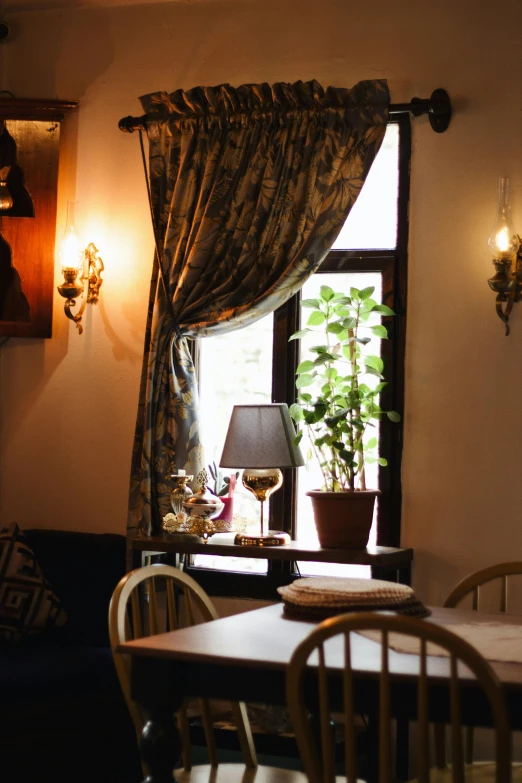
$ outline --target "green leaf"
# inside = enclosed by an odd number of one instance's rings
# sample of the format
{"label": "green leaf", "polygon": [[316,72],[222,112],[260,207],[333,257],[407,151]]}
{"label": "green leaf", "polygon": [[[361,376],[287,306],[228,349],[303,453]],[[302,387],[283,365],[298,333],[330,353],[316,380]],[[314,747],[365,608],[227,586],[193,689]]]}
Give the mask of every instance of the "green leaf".
{"label": "green leaf", "polygon": [[357,288],[351,287],[350,290],[350,296],[351,298],[357,300],[355,301],[359,301],[360,297],[360,292]]}
{"label": "green leaf", "polygon": [[387,460],[385,458],[381,457],[379,457],[377,461],[378,461],[379,465],[383,466],[387,466],[388,464]]}
{"label": "green leaf", "polygon": [[306,374],[302,374],[297,378],[296,383],[296,388],[300,388],[311,385],[314,381],[315,377],[314,375]]}
{"label": "green leaf", "polygon": [[398,422],[402,419],[401,418],[400,414],[394,411],[387,411],[386,414],[389,420],[393,422]]}
{"label": "green leaf", "polygon": [[310,315],[307,322],[307,325],[312,326],[317,326],[322,324],[326,319],[325,314],[318,310],[314,310]]}
{"label": "green leaf", "polygon": [[298,446],[301,441],[303,436],[303,432],[299,432],[294,439],[294,445]]}
{"label": "green leaf", "polygon": [[320,288],[320,295],[322,299],[326,302],[330,301],[334,298],[335,294],[335,293],[331,287],[324,285],[323,284]]}
{"label": "green leaf", "polygon": [[313,369],[314,365],[314,363],[310,360],[305,360],[299,364],[296,370],[296,373],[308,372]]}
{"label": "green leaf", "polygon": [[343,331],[343,326],[339,321],[335,321],[333,322],[328,324],[326,331],[329,333],[338,334]]}
{"label": "green leaf", "polygon": [[351,451],[347,451],[349,450],[345,449],[341,451],[340,450],[340,455],[346,463],[352,464],[353,463],[354,453]]}
{"label": "green leaf", "polygon": [[382,325],[379,324],[371,327],[373,334],[377,336],[378,337],[385,339],[388,337],[388,333],[386,327]]}
{"label": "green leaf", "polygon": [[312,330],[305,328],[294,333],[289,339],[289,341],[296,339],[299,339],[305,335],[311,332]]}
{"label": "green leaf", "polygon": [[321,305],[321,301],[318,299],[305,299],[301,301],[301,307],[320,309]]}
{"label": "green leaf", "polygon": [[314,366],[318,367],[319,366],[323,365],[335,360],[335,358],[332,354],[321,352],[313,362]]}
{"label": "green leaf", "polygon": [[338,372],[336,368],[332,367],[331,367],[326,370],[325,374],[328,379],[333,380],[338,376]]}
{"label": "green leaf", "polygon": [[305,402],[310,402],[312,399],[312,395],[306,392],[304,392],[300,394],[299,397],[301,399]]}
{"label": "green leaf", "polygon": [[395,315],[394,311],[390,308],[388,306],[384,305],[376,304],[372,309],[373,312],[377,312],[381,313],[385,315]]}
{"label": "green leaf", "polygon": [[365,366],[365,372],[368,374],[375,376],[378,378],[383,378],[382,374],[373,368],[369,366]]}
{"label": "green leaf", "polygon": [[372,356],[364,356],[364,362],[367,368],[371,368],[375,370],[379,373],[382,373],[384,368],[384,363],[380,357]]}
{"label": "green leaf", "polygon": [[360,290],[359,295],[362,301],[363,300],[368,299],[373,293],[376,287],[372,286]]}
{"label": "green leaf", "polygon": [[368,344],[370,342],[371,338],[367,337],[362,337],[364,338],[356,338],[357,343],[364,345]]}
{"label": "green leaf", "polygon": [[298,403],[294,403],[289,407],[289,411],[290,415],[295,422],[302,421],[304,418],[304,413],[302,407]]}
{"label": "green leaf", "polygon": [[370,449],[372,449],[376,447],[377,445],[377,439],[376,437],[372,437],[365,445],[365,448]]}
{"label": "green leaf", "polygon": [[357,324],[357,320],[352,317],[348,317],[350,318],[345,318],[342,323],[343,328],[347,330],[353,329],[356,328]]}

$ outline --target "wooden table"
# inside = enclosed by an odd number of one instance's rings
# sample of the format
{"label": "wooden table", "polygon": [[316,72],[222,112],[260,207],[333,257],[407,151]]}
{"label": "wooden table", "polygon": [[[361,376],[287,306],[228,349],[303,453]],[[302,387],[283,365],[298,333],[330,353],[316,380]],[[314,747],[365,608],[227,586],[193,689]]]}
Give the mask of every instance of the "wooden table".
{"label": "wooden table", "polygon": [[297,577],[294,564],[300,561],[371,566],[372,578],[384,579],[410,585],[413,549],[376,546],[355,550],[324,548],[294,540],[285,546],[269,547],[254,546],[248,547],[233,545],[234,533],[214,535],[206,544],[196,536],[176,534],[133,539],[131,543],[133,568],[138,568],[144,564],[144,556],[166,553],[174,557],[177,566],[181,555],[213,555],[264,559],[268,560],[268,570],[266,575],[243,574],[239,583],[236,574],[229,581],[231,590],[227,590],[227,572],[219,572],[219,589],[213,589],[212,579],[205,579],[210,569],[198,568],[187,569],[188,573],[199,581],[209,594],[234,595],[234,583],[239,589],[239,597],[266,598],[278,601],[277,587],[288,584]]}
{"label": "wooden table", "polygon": [[[180,745],[171,712],[180,706],[184,698],[202,697],[284,705],[286,667],[297,644],[308,635],[315,623],[284,617],[282,605],[274,605],[200,625],[123,644],[117,649],[132,656],[132,696],[149,712],[151,719],[142,741],[142,751],[149,764],[152,757],[154,771],[149,783],[164,783],[179,757]],[[352,663],[356,677],[355,698],[361,712],[367,713],[378,701],[378,675],[380,671],[380,645],[357,634],[352,640]],[[414,720],[416,713],[417,656],[390,652],[390,674],[395,681],[394,688],[400,689],[400,699],[393,699],[393,714],[400,720]],[[522,664],[491,663],[505,688],[512,729],[522,730]],[[448,683],[449,662],[447,658],[431,657],[428,663],[435,678],[430,703],[432,721],[448,721]],[[435,608],[429,621],[446,625],[465,622],[492,621],[522,625],[522,615],[490,615],[457,609]],[[462,706],[462,720],[476,726],[491,726],[489,709],[482,693],[472,678],[466,681],[466,697]],[[342,669],[342,651],[334,648],[328,660],[333,677],[339,677]]]}

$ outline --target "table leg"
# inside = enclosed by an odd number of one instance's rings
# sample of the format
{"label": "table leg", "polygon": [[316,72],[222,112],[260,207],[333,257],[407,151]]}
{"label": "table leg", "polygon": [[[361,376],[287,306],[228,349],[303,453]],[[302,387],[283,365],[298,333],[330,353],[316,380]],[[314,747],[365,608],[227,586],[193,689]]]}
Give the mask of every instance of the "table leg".
{"label": "table leg", "polygon": [[176,720],[171,710],[155,710],[144,726],[139,744],[142,760],[149,771],[143,783],[173,783],[173,770],[178,766],[182,752],[182,742]]}

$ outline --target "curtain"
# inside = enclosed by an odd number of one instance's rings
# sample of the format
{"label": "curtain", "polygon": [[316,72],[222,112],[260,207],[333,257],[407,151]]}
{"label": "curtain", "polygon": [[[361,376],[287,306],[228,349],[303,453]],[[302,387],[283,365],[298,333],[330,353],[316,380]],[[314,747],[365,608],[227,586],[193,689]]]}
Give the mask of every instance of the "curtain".
{"label": "curtain", "polygon": [[147,121],[152,206],[162,277],[156,256],[152,274],[142,376],[132,462],[128,528],[130,536],[160,533],[162,518],[170,509],[170,474],[181,468],[196,476],[205,463],[198,431],[196,376],[187,340],[244,327],[276,309],[295,293],[320,264],[331,247],[359,193],[384,136],[388,116],[389,94],[385,80],[361,81],[351,89],[322,87],[316,82],[252,84],[234,88],[227,84],[168,93],[158,92],[141,98]]}

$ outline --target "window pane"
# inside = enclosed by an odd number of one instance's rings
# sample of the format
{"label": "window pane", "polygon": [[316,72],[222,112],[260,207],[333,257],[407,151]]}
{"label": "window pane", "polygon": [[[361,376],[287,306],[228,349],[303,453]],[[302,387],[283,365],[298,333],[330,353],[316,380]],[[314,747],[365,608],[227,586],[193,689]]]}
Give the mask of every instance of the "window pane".
{"label": "window pane", "polygon": [[[199,345],[200,357],[199,373],[200,399],[200,419],[201,435],[207,463],[214,462],[219,465],[233,406],[239,404],[270,403],[272,387],[271,370],[272,366],[273,318],[271,314],[249,326],[223,335],[202,338]],[[229,558],[198,555],[195,559],[195,565],[226,570],[256,572],[266,572],[266,560],[256,560],[248,558]],[[234,493],[234,512],[252,521],[254,527],[260,523],[260,504],[251,493],[244,488],[239,480]],[[224,475],[234,472],[224,469]]]}
{"label": "window pane", "polygon": [[396,247],[397,235],[397,213],[399,182],[399,125],[391,123],[387,127],[384,140],[371,168],[360,194],[332,248],[336,250],[349,249],[392,249]]}
{"label": "window pane", "polygon": [[[318,545],[311,501],[306,495],[307,491],[320,488],[322,484],[322,475],[316,459],[312,457],[305,466],[298,469],[297,536],[300,541]],[[382,295],[382,278],[380,272],[364,273],[343,272],[337,273],[316,274],[307,281],[302,290],[302,299],[317,298],[321,285],[329,285],[334,291],[349,294],[350,287],[361,289],[373,285],[375,289],[372,298],[381,303]],[[370,568],[365,566],[354,566],[301,562],[298,567],[303,575],[316,574],[364,576],[370,576]],[[317,335],[309,334],[300,340],[300,361],[316,357],[307,350],[312,346],[317,344]],[[366,482],[368,487],[378,488],[378,464],[371,464],[366,467]],[[380,340],[373,338],[363,349],[365,353],[380,355]],[[360,378],[370,386],[375,386],[378,380],[375,376],[365,375]],[[300,446],[306,460],[309,447],[305,433]],[[376,540],[375,512],[369,543],[374,544]],[[369,437],[378,437],[378,429],[372,429]],[[368,324],[379,323],[377,316],[374,321],[368,321]],[[313,386],[305,388],[314,395]]]}

